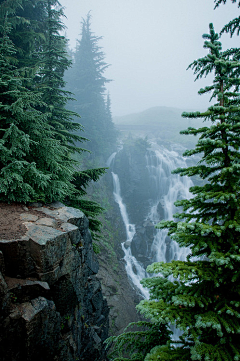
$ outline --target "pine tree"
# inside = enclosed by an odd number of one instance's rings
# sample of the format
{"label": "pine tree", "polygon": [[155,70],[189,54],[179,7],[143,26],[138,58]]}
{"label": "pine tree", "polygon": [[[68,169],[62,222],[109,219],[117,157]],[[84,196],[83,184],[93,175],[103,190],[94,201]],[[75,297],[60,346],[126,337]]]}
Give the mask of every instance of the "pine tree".
{"label": "pine tree", "polygon": [[[9,13],[12,29],[9,37],[13,40],[8,39],[14,49],[14,57],[15,71],[21,79],[21,86],[36,100],[31,115],[38,114],[44,123],[39,120],[39,126],[42,132],[36,132],[36,141],[38,136],[42,138],[44,144],[44,136],[55,147],[54,154],[49,153],[49,157],[53,156],[52,165],[56,168],[48,167],[45,154],[42,158],[43,163],[48,173],[49,179],[47,184],[48,193],[43,188],[38,195],[34,189],[28,194],[20,196],[23,185],[19,183],[19,194],[12,192],[10,197],[10,188],[5,188],[5,196],[1,199],[8,200],[27,201],[39,199],[46,201],[61,199],[71,205],[81,209],[89,218],[93,238],[97,240],[101,225],[97,218],[103,209],[96,203],[84,199],[87,185],[92,181],[96,182],[101,175],[105,173],[105,168],[81,170],[81,164],[73,158],[74,153],[81,153],[85,150],[75,146],[75,141],[81,142],[86,139],[73,133],[77,130],[83,130],[79,123],[71,121],[73,117],[79,117],[78,114],[66,109],[66,104],[71,98],[71,93],[64,89],[65,83],[63,79],[64,72],[71,64],[66,51],[67,40],[60,33],[64,27],[60,19],[64,15],[60,3],[56,0],[43,0],[39,1],[19,0],[6,0],[0,3],[1,21],[2,25],[4,17]],[[40,170],[39,159],[35,159],[38,155],[31,150],[32,160],[36,162],[36,170]],[[22,131],[28,133],[27,123],[22,122],[20,126]],[[62,192],[56,192],[49,183],[58,182],[55,186]],[[16,185],[16,179],[11,179],[12,183]],[[30,106],[26,101],[26,110]],[[32,124],[34,129],[36,118]],[[7,55],[2,53],[4,59]],[[31,177],[29,172],[29,183]],[[41,186],[39,181],[39,190]]]}
{"label": "pine tree", "polygon": [[47,15],[46,9],[44,5],[44,1],[34,0],[0,0],[0,18],[3,22],[7,13],[8,21],[11,25],[12,28],[9,37],[12,41],[15,47],[16,52],[15,56],[18,61],[17,64],[18,68],[22,71],[26,71],[31,72],[31,76],[35,72],[38,62],[38,53],[42,51],[42,44],[44,43],[46,35],[45,22]]}
{"label": "pine tree", "polygon": [[[165,344],[170,341],[170,336],[171,332],[162,324],[157,322],[153,323],[145,321],[140,321],[138,322],[134,322],[129,324],[124,331],[124,333],[117,336],[109,337],[106,343],[108,348],[114,341],[114,348],[112,352],[108,356],[116,361],[144,361],[146,355],[150,352],[152,348],[160,344]],[[139,330],[131,331],[128,330],[133,327]]]}
{"label": "pine tree", "polygon": [[92,157],[103,155],[109,155],[116,143],[116,132],[105,101],[105,86],[110,80],[106,79],[103,74],[109,65],[104,61],[104,54],[98,44],[101,38],[94,35],[91,31],[91,17],[88,13],[86,20],[82,20],[82,33],[81,40],[77,42],[76,53],[75,51],[73,66],[67,74],[67,78],[68,86],[74,94],[77,101],[70,107],[81,115],[81,122],[84,127],[85,135],[90,141],[87,146],[92,153]]}
{"label": "pine tree", "polygon": [[[238,36],[240,32],[240,16],[236,18],[232,20],[227,24],[225,25],[221,31],[221,34],[225,32],[230,33],[231,36],[231,38],[236,31]],[[214,0],[215,6],[215,10],[221,4],[226,4],[227,0]],[[236,0],[232,0],[232,3],[237,3],[239,9],[240,5],[240,1]]]}
{"label": "pine tree", "polygon": [[44,27],[46,31],[46,40],[43,45],[43,49],[40,55],[42,60],[39,62],[40,68],[38,75],[37,89],[43,93],[43,100],[47,106],[41,109],[48,116],[48,120],[55,138],[68,149],[68,154],[66,154],[69,163],[73,165],[75,169],[73,176],[72,183],[75,188],[75,192],[69,195],[66,199],[69,205],[73,206],[82,210],[89,219],[89,225],[94,241],[100,238],[101,223],[97,218],[100,213],[104,210],[100,205],[95,202],[86,199],[87,192],[86,191],[87,185],[91,182],[96,182],[105,172],[105,168],[99,168],[83,170],[81,165],[74,157],[75,153],[81,154],[87,150],[75,146],[88,139],[79,135],[83,130],[82,125],[78,122],[73,122],[73,118],[79,118],[78,113],[66,109],[66,104],[72,99],[72,93],[65,89],[64,72],[72,65],[66,51],[67,41],[65,37],[60,34],[65,28],[61,20],[64,15],[63,10],[57,0],[44,0],[46,11],[46,19]]}
{"label": "pine tree", "polygon": [[[168,264],[156,263],[150,266],[148,271],[162,274],[164,278],[156,277],[142,282],[149,288],[151,293],[151,300],[143,302],[139,305],[139,309],[147,316],[174,324],[183,331],[178,360],[240,360],[240,348],[238,339],[240,331],[239,292],[239,234],[240,228],[239,209],[240,143],[240,110],[238,97],[239,79],[236,75],[240,68],[240,63],[231,56],[228,51],[222,52],[218,36],[210,23],[210,33],[203,36],[205,40],[204,47],[210,51],[208,55],[193,62],[190,66],[194,71],[198,79],[214,71],[215,75],[213,84],[200,90],[199,94],[211,93],[211,99],[216,99],[216,104],[212,106],[204,113],[183,113],[183,117],[194,118],[202,118],[211,122],[211,126],[198,129],[190,128],[182,134],[201,135],[194,151],[186,151],[184,155],[203,154],[201,162],[195,166],[184,169],[177,169],[175,173],[189,176],[198,175],[209,182],[202,186],[195,186],[190,189],[194,196],[191,200],[178,201],[175,205],[183,207],[183,213],[174,215],[182,220],[178,222],[172,221],[161,222],[157,227],[169,229],[169,236],[181,245],[191,249],[191,254],[186,262],[174,261]],[[166,349],[160,347],[152,352],[145,360],[156,360],[159,355],[165,354],[166,359],[170,359],[176,350],[171,350],[166,353]],[[171,282],[167,277],[171,275],[178,280]]]}
{"label": "pine tree", "polygon": [[240,256],[239,252],[240,222],[240,130],[239,77],[240,63],[231,50],[222,51],[221,44],[212,24],[210,24],[210,33],[202,36],[205,40],[204,48],[209,50],[209,54],[193,62],[189,67],[194,70],[197,79],[214,72],[213,84],[200,90],[199,94],[209,93],[216,103],[203,113],[199,112],[183,113],[183,117],[192,118],[201,118],[210,124],[198,129],[189,128],[181,133],[200,136],[195,149],[186,151],[183,156],[199,154],[203,157],[198,164],[188,168],[178,169],[174,172],[183,176],[197,175],[205,181],[204,185],[190,187],[194,198],[175,202],[176,206],[182,207],[182,213],[175,214],[177,221],[163,221],[158,224],[157,228],[165,228],[169,230],[168,235],[182,247],[189,247],[191,252],[186,261],[173,261],[169,263],[154,263],[147,268],[148,272],[157,275],[142,281],[143,285],[149,289],[151,299],[141,301],[137,308],[145,317],[153,322],[165,325],[172,324],[183,332],[179,342],[164,345],[160,343],[145,357],[144,361],[169,360],[184,361],[189,360],[230,361],[240,360],[240,346],[239,342],[240,324]]}
{"label": "pine tree", "polygon": [[[55,139],[48,123],[47,116],[37,109],[43,106],[40,93],[31,91],[23,85],[26,79],[22,77],[21,73],[14,64],[18,61],[15,57],[16,51],[12,42],[9,38],[10,27],[5,19],[5,24],[1,27],[0,50],[0,91],[1,95],[0,110],[0,122],[1,126],[0,133],[0,201],[12,201],[25,202],[40,199],[46,201],[50,201],[64,198],[75,191],[75,187],[71,182],[74,173],[74,169],[72,165],[68,160],[66,156],[68,152],[67,148],[61,145],[59,141]],[[27,80],[31,83],[31,78]]]}
{"label": "pine tree", "polygon": [[65,29],[65,27],[61,20],[64,15],[63,10],[57,0],[45,0],[43,1],[46,11],[46,17],[44,26],[46,35],[46,39],[42,46],[42,51],[40,54],[41,61],[38,62],[39,70],[36,77],[37,79],[37,88],[42,94],[42,98],[46,105],[42,111],[47,113],[49,123],[52,127],[56,138],[69,149],[69,155],[75,152],[81,153],[83,149],[75,147],[75,141],[81,143],[87,139],[76,135],[74,132],[83,130],[81,124],[72,121],[74,117],[78,117],[80,116],[76,113],[66,109],[66,105],[69,100],[72,100],[71,93],[65,90],[64,72],[71,66],[71,62],[68,57],[66,49],[67,39],[59,33]]}

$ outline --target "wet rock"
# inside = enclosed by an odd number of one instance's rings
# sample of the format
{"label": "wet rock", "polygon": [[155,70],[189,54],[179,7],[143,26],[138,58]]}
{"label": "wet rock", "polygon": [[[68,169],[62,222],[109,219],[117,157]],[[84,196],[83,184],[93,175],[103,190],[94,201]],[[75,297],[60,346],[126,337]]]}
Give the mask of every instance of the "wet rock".
{"label": "wet rock", "polygon": [[160,200],[157,206],[157,210],[159,217],[159,221],[165,219],[165,204],[163,199],[161,200]]}
{"label": "wet rock", "polygon": [[48,283],[35,280],[26,279],[22,279],[6,277],[5,279],[7,286],[8,290],[11,294],[11,296],[14,300],[16,302],[21,303],[29,301],[32,299],[36,298],[41,295],[47,297],[49,294],[50,288],[48,284]]}
{"label": "wet rock", "polygon": [[105,350],[103,344],[108,335],[108,320],[109,308],[103,297],[100,283],[96,276],[98,269],[98,262],[92,248],[92,241],[88,226],[88,221],[81,211],[66,207],[61,202],[47,207],[34,208],[45,213],[46,217],[38,220],[32,217],[31,210],[22,218],[27,228],[25,236],[20,239],[7,241],[0,239],[0,282],[0,305],[2,310],[0,318],[0,339],[1,361],[54,361],[73,361],[77,359],[84,361],[105,361]]}
{"label": "wet rock", "polygon": [[131,246],[131,241],[126,241],[124,244],[125,248],[127,248]]}
{"label": "wet rock", "polygon": [[151,257],[151,246],[155,235],[157,231],[156,231],[155,227],[151,221],[147,220],[143,222],[142,226],[137,226],[136,228],[136,232],[131,243],[131,250],[133,255],[143,264],[145,268],[152,262]]}
{"label": "wet rock", "polygon": [[31,301],[13,306],[12,310],[8,317],[8,322],[3,335],[1,335],[3,338],[1,344],[1,352],[2,360],[34,360],[38,361],[43,360],[49,361],[53,359],[59,344],[59,338],[61,327],[61,320],[52,301],[49,301],[42,297],[40,297]]}

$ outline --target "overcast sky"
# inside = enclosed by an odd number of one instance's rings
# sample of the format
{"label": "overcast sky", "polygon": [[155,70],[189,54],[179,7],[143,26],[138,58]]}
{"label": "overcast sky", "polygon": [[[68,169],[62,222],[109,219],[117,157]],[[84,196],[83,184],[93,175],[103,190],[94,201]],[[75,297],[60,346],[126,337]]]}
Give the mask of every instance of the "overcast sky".
{"label": "overcast sky", "polygon": [[[227,5],[223,5],[214,11],[214,0],[59,0],[65,8],[67,31],[67,36],[70,40],[71,49],[75,47],[77,38],[80,39],[81,27],[81,19],[86,17],[87,13],[91,10],[92,18],[92,30],[96,36],[104,36],[99,43],[106,56],[106,62],[112,65],[105,71],[105,76],[114,80],[107,85],[112,101],[112,111],[114,116],[138,112],[156,106],[169,106],[184,109],[193,109],[197,110],[204,109],[208,106],[208,95],[201,96],[196,93],[204,84],[209,84],[210,80],[194,82],[194,77],[191,70],[186,71],[187,66],[194,60],[205,55],[206,51],[203,47],[202,34],[208,32],[208,23],[213,22],[216,31],[220,31],[223,25],[233,18],[239,16],[237,5],[228,0]],[[240,38],[236,36],[232,39],[227,35],[222,36],[223,49],[240,45]]]}

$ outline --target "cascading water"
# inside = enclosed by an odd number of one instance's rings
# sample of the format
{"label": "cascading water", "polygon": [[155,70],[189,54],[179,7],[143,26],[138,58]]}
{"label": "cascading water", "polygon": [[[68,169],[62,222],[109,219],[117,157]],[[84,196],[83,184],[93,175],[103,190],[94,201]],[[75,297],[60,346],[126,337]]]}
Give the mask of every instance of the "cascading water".
{"label": "cascading water", "polygon": [[[137,287],[141,294],[144,298],[148,298],[149,294],[148,290],[143,287],[140,282],[143,278],[147,277],[147,273],[142,266],[132,254],[131,249],[131,243],[135,233],[136,232],[134,224],[130,224],[125,204],[124,204],[121,196],[121,192],[119,179],[118,175],[112,172],[114,191],[114,198],[116,202],[119,206],[120,212],[125,226],[126,232],[126,241],[121,244],[124,254],[124,258],[126,271],[133,284]],[[110,166],[114,159],[117,153],[116,152],[111,155],[107,161],[107,165]]]}
{"label": "cascading water", "polygon": [[[177,210],[173,203],[179,199],[186,199],[191,197],[189,189],[193,184],[191,180],[187,177],[181,177],[170,172],[179,167],[186,167],[186,163],[183,157],[177,152],[173,150],[169,150],[162,146],[152,143],[150,148],[146,156],[146,163],[150,178],[150,186],[154,191],[154,197],[151,201],[150,209],[146,218],[154,224],[158,223],[162,219],[169,220],[173,219],[173,215]],[[131,247],[132,240],[135,234],[135,225],[129,223],[129,219],[126,207],[122,199],[119,178],[117,174],[112,172],[114,187],[114,199],[119,206],[121,215],[126,229],[126,241],[122,243],[122,248],[125,254],[124,259],[126,263],[126,271],[133,283],[137,287],[144,298],[148,298],[149,294],[147,290],[143,288],[140,282],[142,278],[149,277],[143,266],[132,254]],[[178,244],[167,236],[168,230],[157,230],[147,256],[154,262],[169,262],[172,260],[185,260],[187,255],[191,251],[187,248],[180,248]],[[113,153],[109,158],[107,164],[111,166],[117,153]]]}
{"label": "cascading water", "polygon": [[[177,175],[170,173],[175,169],[187,166],[184,158],[174,151],[170,151],[163,147],[153,144],[146,157],[148,169],[152,183],[152,187],[156,188],[156,197],[148,215],[148,218],[155,224],[160,221],[160,217],[165,220],[173,220],[173,216],[177,210],[174,204],[176,200],[185,199],[189,199],[191,196],[189,189],[193,184],[190,178]],[[165,229],[158,229],[151,247],[151,254],[154,262],[169,262],[172,260],[185,260],[190,251],[188,248],[181,247],[167,236],[168,231]]]}
{"label": "cascading water", "polygon": [[[172,171],[177,168],[183,168],[187,167],[185,160],[179,153],[173,150],[169,150],[162,146],[152,143],[150,148],[147,153],[146,158],[147,169],[149,173],[150,183],[150,187],[154,196],[150,201],[151,205],[146,220],[150,220],[153,224],[157,224],[161,220],[174,220],[173,215],[178,211],[174,204],[177,200],[184,199],[188,199],[192,196],[189,189],[193,184],[189,177],[181,177],[176,174],[172,174]],[[149,277],[142,265],[132,254],[131,249],[131,245],[135,232],[135,225],[129,223],[126,207],[122,200],[119,179],[118,175],[112,172],[114,187],[114,197],[119,206],[122,218],[125,224],[127,237],[126,241],[122,243],[122,248],[125,254],[124,259],[126,263],[126,270],[128,275],[132,281],[138,288],[144,298],[149,298],[149,292],[143,288],[140,282],[142,278]],[[167,230],[158,229],[153,239],[153,241],[147,255],[154,262],[169,262],[172,260],[180,260],[184,261],[190,252],[189,248],[180,247],[177,243],[169,238]],[[179,340],[180,331],[171,326],[173,333],[172,339]],[[109,159],[108,163],[109,167],[117,153],[114,153]]]}
{"label": "cascading water", "polygon": [[131,249],[131,244],[133,237],[135,233],[135,225],[129,223],[128,215],[126,209],[126,207],[122,200],[119,179],[116,173],[112,173],[114,185],[114,198],[116,202],[119,206],[122,218],[125,225],[127,238],[126,241],[121,244],[124,252],[124,259],[126,263],[126,270],[128,275],[132,281],[134,285],[138,288],[140,292],[144,297],[144,298],[148,298],[149,294],[147,290],[141,285],[140,280],[148,276],[147,275],[146,272],[142,266],[132,254]]}

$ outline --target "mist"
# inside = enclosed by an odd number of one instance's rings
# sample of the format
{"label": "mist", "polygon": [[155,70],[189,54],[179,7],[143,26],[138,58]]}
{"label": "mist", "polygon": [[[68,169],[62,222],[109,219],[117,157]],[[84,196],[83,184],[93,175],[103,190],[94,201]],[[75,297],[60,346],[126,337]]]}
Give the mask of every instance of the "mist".
{"label": "mist", "polygon": [[[106,56],[106,62],[111,65],[106,71],[105,76],[113,81],[106,86],[111,95],[113,116],[123,115],[140,111],[157,106],[165,106],[183,109],[205,109],[208,105],[208,96],[200,96],[196,93],[205,84],[209,84],[211,79],[194,82],[194,76],[191,70],[185,71],[189,64],[194,60],[205,55],[206,51],[203,47],[202,33],[207,33],[210,21],[214,24],[215,30],[219,32],[226,23],[237,15],[237,5],[229,3],[214,10],[214,2],[207,0],[173,0],[169,1],[157,0],[144,1],[140,0],[85,0],[81,1],[73,0],[61,0],[61,4],[65,7],[65,14],[66,34],[69,39],[69,45],[73,50],[76,45],[76,38],[80,39],[81,25],[81,19],[86,17],[87,13],[91,10],[92,20],[92,30],[96,36],[104,37],[99,43]],[[222,35],[223,49],[235,46],[239,41],[236,35],[232,40],[228,34]]]}

